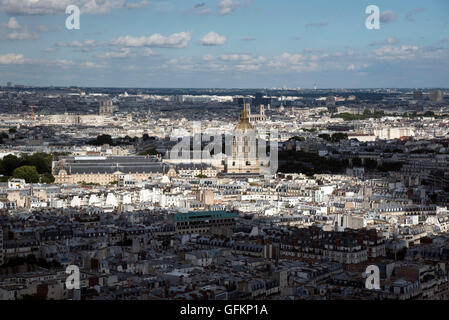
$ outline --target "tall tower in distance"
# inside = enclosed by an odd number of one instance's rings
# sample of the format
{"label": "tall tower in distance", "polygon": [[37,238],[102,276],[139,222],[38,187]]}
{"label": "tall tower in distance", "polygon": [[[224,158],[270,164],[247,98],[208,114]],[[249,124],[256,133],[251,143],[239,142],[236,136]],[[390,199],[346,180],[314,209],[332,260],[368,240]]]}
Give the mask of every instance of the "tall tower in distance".
{"label": "tall tower in distance", "polygon": [[444,95],[442,90],[434,90],[429,93],[429,97],[430,101],[435,102],[442,102],[444,98]]}
{"label": "tall tower in distance", "polygon": [[117,107],[113,105],[113,101],[110,99],[106,100],[100,100],[99,105],[99,114],[102,115],[110,115],[117,111],[118,111],[118,109]]}

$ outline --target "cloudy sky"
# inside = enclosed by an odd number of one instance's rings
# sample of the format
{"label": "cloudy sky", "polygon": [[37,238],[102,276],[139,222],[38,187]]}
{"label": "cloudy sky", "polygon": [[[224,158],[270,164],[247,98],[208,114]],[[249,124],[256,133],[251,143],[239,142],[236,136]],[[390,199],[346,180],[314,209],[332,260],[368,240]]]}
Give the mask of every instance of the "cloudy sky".
{"label": "cloudy sky", "polygon": [[[319,88],[404,87],[449,87],[449,1],[445,0],[313,0],[115,0],[0,0],[0,78],[3,86],[7,81],[17,84],[45,86],[49,85],[115,87],[172,87],[253,88],[292,87],[311,88],[317,80]],[[369,30],[365,27],[366,7],[375,4],[381,9],[380,30]],[[67,5],[77,5],[81,11],[79,30],[66,30]]]}

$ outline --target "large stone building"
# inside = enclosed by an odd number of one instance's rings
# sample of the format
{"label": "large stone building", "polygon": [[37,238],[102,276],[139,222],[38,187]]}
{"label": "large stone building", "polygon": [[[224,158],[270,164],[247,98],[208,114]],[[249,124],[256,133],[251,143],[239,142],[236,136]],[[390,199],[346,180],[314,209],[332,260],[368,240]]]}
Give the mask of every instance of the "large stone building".
{"label": "large stone building", "polygon": [[261,167],[265,168],[269,167],[269,159],[265,161],[259,158],[259,143],[265,143],[265,141],[259,140],[256,130],[250,122],[249,111],[248,113],[247,104],[244,104],[243,110],[239,122],[235,127],[233,135],[232,150],[232,156],[228,156],[225,163],[225,172],[233,174],[261,174]]}
{"label": "large stone building", "polygon": [[238,216],[238,214],[234,212],[218,211],[201,211],[203,212],[198,212],[180,213],[174,214],[171,218],[174,225],[177,233],[180,234],[205,233],[214,231],[214,229],[220,229],[222,230],[231,228],[235,226],[235,221]]}
{"label": "large stone building", "polygon": [[55,177],[55,183],[62,184],[91,183],[105,185],[120,180],[124,174],[134,180],[146,180],[153,176],[161,176],[166,174],[169,170],[169,166],[154,158],[143,156],[139,156],[123,157],[119,156],[109,157],[95,157],[84,156],[80,157],[66,157],[52,163],[52,170]]}
{"label": "large stone building", "polygon": [[109,100],[101,100],[99,103],[99,114],[102,115],[110,115],[118,111],[118,107],[114,105],[112,100],[108,99]]}
{"label": "large stone building", "polygon": [[245,107],[248,113],[248,116],[250,123],[264,122],[266,119],[265,111],[265,107],[264,105],[260,105],[259,108],[259,113],[253,114],[251,112],[251,108],[250,104],[246,104],[246,107]]}

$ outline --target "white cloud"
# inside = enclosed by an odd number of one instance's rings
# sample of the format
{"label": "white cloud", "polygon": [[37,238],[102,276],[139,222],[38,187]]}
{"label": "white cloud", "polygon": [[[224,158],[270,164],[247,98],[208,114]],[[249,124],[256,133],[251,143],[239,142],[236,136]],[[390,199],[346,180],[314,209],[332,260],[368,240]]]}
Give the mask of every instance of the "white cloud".
{"label": "white cloud", "polygon": [[220,56],[220,60],[227,61],[246,61],[251,59],[251,55],[245,54],[226,54]]}
{"label": "white cloud", "polygon": [[374,51],[376,58],[382,60],[394,60],[398,59],[402,60],[415,58],[418,52],[419,48],[418,46],[407,45],[403,45],[398,47],[388,46],[384,46]]}
{"label": "white cloud", "polygon": [[151,3],[150,2],[146,0],[141,0],[143,1],[137,2],[126,3],[124,6],[124,8],[129,9],[139,9],[143,7],[147,6]]}
{"label": "white cloud", "polygon": [[88,39],[82,42],[81,42],[77,40],[71,41],[73,42],[58,42],[54,45],[57,47],[70,48],[77,48],[84,52],[87,52],[103,44],[94,40]]}
{"label": "white cloud", "polygon": [[119,51],[114,51],[108,52],[98,55],[99,58],[125,58],[130,56],[131,50],[128,48],[123,48]]}
{"label": "white cloud", "polygon": [[209,14],[213,11],[209,8],[203,8],[201,9],[196,11],[197,14],[202,15]]}
{"label": "white cloud", "polygon": [[39,35],[34,33],[28,32],[25,28],[24,30],[16,31],[14,31],[8,34],[7,37],[8,40],[35,40],[39,39]]}
{"label": "white cloud", "polygon": [[206,46],[220,46],[225,44],[227,40],[225,36],[221,36],[213,31],[211,31],[202,38],[199,41],[200,44]]}
{"label": "white cloud", "polygon": [[43,32],[49,32],[50,30],[49,28],[43,25],[39,25],[37,28],[38,31]]}
{"label": "white cloud", "polygon": [[19,23],[15,17],[11,17],[8,22],[7,27],[10,29],[20,29],[21,27]]}
{"label": "white cloud", "polygon": [[26,63],[27,60],[25,58],[23,54],[18,54],[10,53],[0,57],[0,64],[22,64]]}
{"label": "white cloud", "polygon": [[393,37],[388,37],[385,41],[386,43],[391,44],[395,44],[399,43],[399,40]]}
{"label": "white cloud", "polygon": [[318,69],[319,63],[312,61],[309,57],[299,54],[284,53],[281,55],[273,58],[269,61],[268,65],[278,70],[283,69],[299,72],[308,71],[314,71]]}
{"label": "white cloud", "polygon": [[92,69],[103,68],[105,67],[105,64],[92,62],[93,61],[86,61],[82,63],[81,62],[80,67],[88,69]]}
{"label": "white cloud", "polygon": [[400,40],[394,37],[389,37],[384,40],[385,41],[379,42],[375,41],[370,44],[370,46],[385,45],[392,45],[399,44],[400,42]]}
{"label": "white cloud", "polygon": [[48,15],[65,14],[66,7],[70,5],[75,5],[79,7],[82,14],[104,14],[109,12],[114,9],[137,9],[149,5],[149,1],[145,0],[138,2],[127,2],[124,0],[0,0],[0,8],[6,13],[12,15]]}
{"label": "white cloud", "polygon": [[59,66],[64,67],[72,66],[74,63],[73,61],[64,59],[58,59],[60,60],[56,60],[55,59],[54,64]]}
{"label": "white cloud", "polygon": [[173,34],[167,37],[160,34],[154,34],[148,37],[142,36],[143,37],[124,36],[112,41],[111,44],[118,46],[129,47],[154,47],[177,48],[182,48],[187,47],[191,39],[192,32],[182,32]]}
{"label": "white cloud", "polygon": [[145,49],[144,50],[144,56],[153,56],[158,54],[156,53],[152,50],[153,49],[147,48]]}
{"label": "white cloud", "polygon": [[7,35],[7,39],[10,40],[28,40],[32,39],[36,40],[40,38],[39,34],[35,33],[29,32],[26,26],[21,26],[20,24],[15,17],[10,17],[7,24],[7,28],[11,30]]}
{"label": "white cloud", "polygon": [[253,0],[249,0],[245,2],[242,2],[230,0],[221,0],[218,5],[220,15],[227,15],[232,13],[237,9],[240,7],[251,4]]}
{"label": "white cloud", "polygon": [[220,67],[221,69],[225,68],[238,70],[241,71],[252,71],[260,69],[264,65],[265,65],[268,60],[266,57],[260,56],[256,57],[249,54],[224,54],[219,57],[219,61],[220,60],[228,64],[224,66],[222,64]]}

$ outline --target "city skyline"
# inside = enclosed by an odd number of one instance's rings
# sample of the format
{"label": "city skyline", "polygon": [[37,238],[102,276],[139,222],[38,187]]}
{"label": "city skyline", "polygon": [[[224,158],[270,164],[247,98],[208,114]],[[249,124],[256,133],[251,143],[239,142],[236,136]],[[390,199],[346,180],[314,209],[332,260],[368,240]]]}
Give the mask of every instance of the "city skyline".
{"label": "city skyline", "polygon": [[[1,0],[0,27],[0,70],[5,81],[23,85],[50,86],[169,88],[269,88],[285,86],[289,88],[313,88],[316,82],[318,88],[420,88],[447,87],[449,26],[445,13],[449,7],[445,1],[429,1],[424,4],[419,1],[387,2],[352,1],[336,4],[330,1],[320,1],[313,3],[282,1],[275,4],[263,0],[245,1],[220,0],[208,1],[95,1],[91,0],[59,1],[48,0],[15,2],[7,0]],[[376,4],[381,10],[380,30],[368,30],[365,26],[366,6]],[[79,6],[81,13],[80,30],[67,30],[65,8],[72,4]]]}

